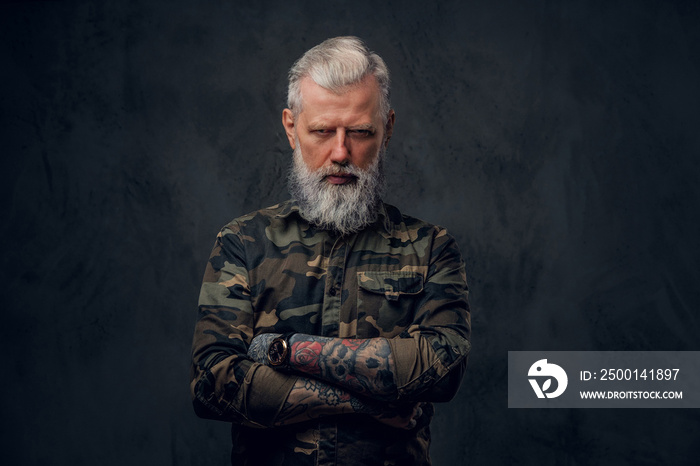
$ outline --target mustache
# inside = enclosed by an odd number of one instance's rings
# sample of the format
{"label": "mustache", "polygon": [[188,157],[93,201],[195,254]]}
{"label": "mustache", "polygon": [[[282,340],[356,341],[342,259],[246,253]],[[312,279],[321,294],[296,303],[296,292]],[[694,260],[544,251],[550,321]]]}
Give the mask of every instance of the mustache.
{"label": "mustache", "polygon": [[354,165],[347,164],[345,165],[335,165],[328,167],[322,167],[316,170],[314,174],[318,179],[322,179],[328,176],[334,176],[351,175],[359,177],[366,172]]}

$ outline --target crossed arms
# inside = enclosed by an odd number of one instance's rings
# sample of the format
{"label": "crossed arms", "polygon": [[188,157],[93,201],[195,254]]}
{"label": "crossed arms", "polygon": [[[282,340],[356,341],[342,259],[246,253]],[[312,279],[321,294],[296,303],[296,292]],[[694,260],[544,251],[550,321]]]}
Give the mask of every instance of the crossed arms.
{"label": "crossed arms", "polygon": [[[423,413],[420,403],[388,404],[381,402],[395,399],[397,391],[394,373],[394,361],[388,341],[383,338],[361,339],[342,339],[300,334],[289,336],[290,354],[286,370],[304,376],[295,382],[276,420],[275,425],[293,423],[333,414],[367,414],[379,421],[393,427],[408,429],[415,427]],[[247,353],[256,363],[268,365],[267,355],[270,344],[279,334],[268,333],[255,336]]]}
{"label": "crossed arms", "polygon": [[251,293],[257,288],[248,281],[245,242],[252,234],[243,235],[235,224],[220,234],[209,262],[200,297],[199,318],[195,331],[191,388],[195,410],[200,416],[260,427],[284,425],[330,415],[365,414],[394,427],[411,428],[420,415],[421,402],[449,400],[458,389],[470,347],[468,340],[469,325],[463,264],[452,238],[443,234],[433,239],[433,254],[413,320],[409,321],[401,334],[392,338],[345,339],[324,337],[298,333],[290,338],[292,353],[288,370],[279,371],[267,366],[265,356],[270,340],[276,336],[274,326],[257,330],[255,313],[251,303]]}

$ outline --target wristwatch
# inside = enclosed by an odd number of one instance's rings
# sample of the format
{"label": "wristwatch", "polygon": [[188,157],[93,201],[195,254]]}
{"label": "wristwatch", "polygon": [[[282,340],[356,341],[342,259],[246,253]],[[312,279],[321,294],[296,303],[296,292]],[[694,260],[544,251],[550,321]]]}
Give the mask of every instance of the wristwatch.
{"label": "wristwatch", "polygon": [[286,365],[289,360],[290,351],[289,338],[292,334],[288,333],[275,338],[269,345],[267,356],[269,364],[274,367],[280,367]]}

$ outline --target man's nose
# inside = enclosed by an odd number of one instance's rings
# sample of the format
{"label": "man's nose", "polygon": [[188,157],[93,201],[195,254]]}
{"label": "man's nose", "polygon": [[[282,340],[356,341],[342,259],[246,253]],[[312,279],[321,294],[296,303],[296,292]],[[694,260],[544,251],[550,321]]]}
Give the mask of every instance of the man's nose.
{"label": "man's nose", "polygon": [[333,146],[331,150],[330,161],[336,163],[341,164],[345,164],[349,162],[350,152],[349,140],[344,129],[338,129],[333,140]]}

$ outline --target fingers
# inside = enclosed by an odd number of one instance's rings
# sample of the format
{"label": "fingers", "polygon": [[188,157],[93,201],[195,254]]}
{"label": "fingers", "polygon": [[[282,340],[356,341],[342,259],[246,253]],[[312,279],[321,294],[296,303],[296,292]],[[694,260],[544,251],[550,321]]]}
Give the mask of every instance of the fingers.
{"label": "fingers", "polygon": [[429,423],[431,417],[430,406],[423,403],[415,403],[417,404],[399,405],[384,405],[380,414],[374,416],[378,421],[396,428],[404,430],[410,430],[423,427]]}
{"label": "fingers", "polygon": [[416,405],[416,406],[413,412],[413,415],[408,424],[408,430],[410,430],[416,427],[418,423],[418,420],[422,417],[423,413],[423,411],[420,405]]}
{"label": "fingers", "polygon": [[407,413],[401,416],[404,420],[404,423],[398,427],[408,430],[416,428],[423,413],[420,403],[408,407],[411,410]]}

